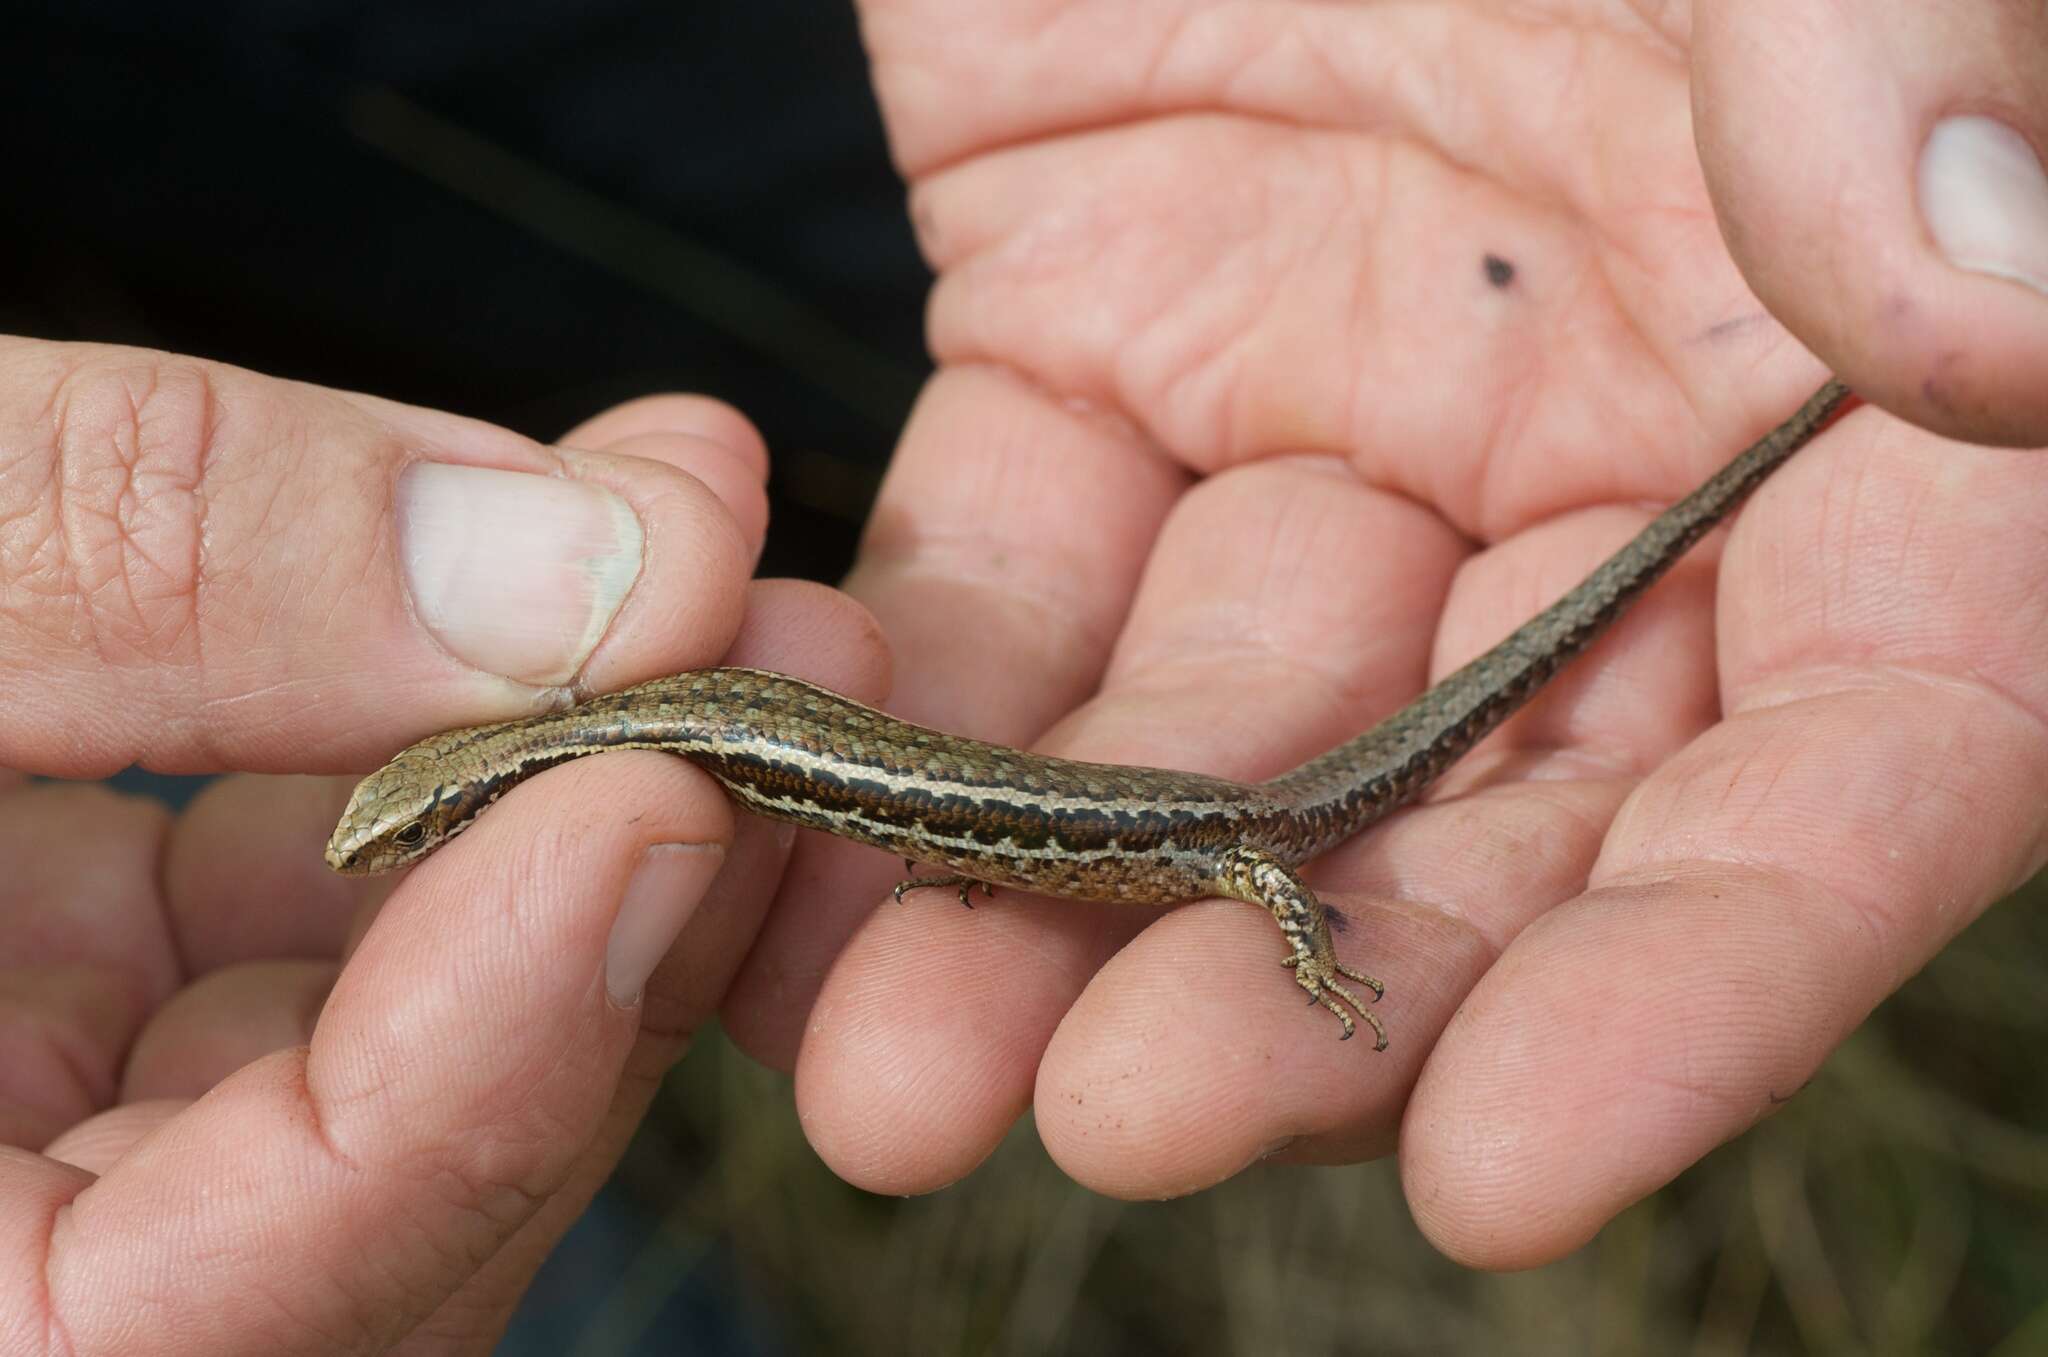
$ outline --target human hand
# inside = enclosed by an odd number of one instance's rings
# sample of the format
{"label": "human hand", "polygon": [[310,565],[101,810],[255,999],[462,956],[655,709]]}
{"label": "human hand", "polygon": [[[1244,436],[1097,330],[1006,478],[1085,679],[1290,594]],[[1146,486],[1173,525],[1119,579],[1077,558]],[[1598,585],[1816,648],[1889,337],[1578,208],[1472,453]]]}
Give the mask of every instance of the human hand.
{"label": "human hand", "polygon": [[[941,366],[905,434],[849,587],[876,612],[900,657],[893,709],[942,728],[1082,757],[1265,778],[1356,733],[1528,617],[1810,393],[1825,370],[1761,307],[1723,245],[1694,146],[1687,86],[1725,91],[1709,138],[1744,135],[1742,27],[1786,23],[1770,6],[1721,6],[1712,56],[1735,68],[1690,70],[1680,10],[1661,29],[1618,6],[1191,4],[1161,7],[869,0],[862,13],[884,108],[937,282],[929,330]],[[1454,1257],[1491,1267],[1551,1259],[1796,1089],[1837,1040],[1982,907],[2042,862],[2048,631],[2041,622],[2048,465],[2026,455],[1949,445],[1868,409],[1849,416],[1763,489],[1726,544],[1703,544],[1617,631],[1418,807],[1327,857],[1309,878],[1350,919],[1344,958],[1388,982],[1386,1056],[1342,1044],[1287,980],[1271,920],[1230,901],[1152,912],[1005,895],[971,914],[930,900],[877,909],[899,864],[806,840],[724,1011],[727,1030],[759,1056],[794,1068],[807,1134],[841,1175],[881,1192],[926,1191],[969,1172],[1027,1108],[1053,1157],[1082,1184],[1134,1199],[1193,1191],[1266,1156],[1332,1162],[1399,1148],[1421,1227]],[[1888,109],[1879,145],[1801,161],[1796,149],[1843,119],[1782,127],[1763,158],[1832,204],[1868,183],[1859,230],[1816,238],[1797,197],[1749,186],[1729,210],[1776,259],[1824,258],[1800,306],[1850,317],[1904,297],[1917,324],[1808,336],[1857,382],[1914,414],[2029,439],[2048,434],[2038,373],[2048,302],[2015,282],[1953,270],[1909,221],[1921,109]],[[1850,70],[1793,48],[1755,98],[1803,93],[1796,76]]]}
{"label": "human hand", "polygon": [[569,688],[610,688],[729,655],[876,697],[884,678],[872,627],[849,602],[815,585],[747,584],[764,526],[764,450],[746,422],[715,402],[668,396],[602,414],[551,449],[472,421],[149,352],[0,340],[0,766],[0,983],[0,1346],[0,1352],[276,1353],[488,1347],[540,1261],[613,1167],[666,1067],[718,996],[751,936],[789,837],[758,823],[735,835],[723,791],[681,760],[642,753],[579,761],[520,786],[470,832],[393,886],[330,875],[320,852],[352,779],[233,777],[214,782],[182,816],[96,787],[29,784],[24,772],[96,778],[135,761],[163,770],[362,771],[427,731],[524,712]]}

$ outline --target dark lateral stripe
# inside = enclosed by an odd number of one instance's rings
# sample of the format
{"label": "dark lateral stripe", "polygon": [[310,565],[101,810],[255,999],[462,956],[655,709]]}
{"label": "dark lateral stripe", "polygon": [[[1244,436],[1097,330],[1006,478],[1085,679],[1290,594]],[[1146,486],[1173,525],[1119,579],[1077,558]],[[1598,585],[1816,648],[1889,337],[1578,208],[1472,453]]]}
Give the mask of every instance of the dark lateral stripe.
{"label": "dark lateral stripe", "polygon": [[1152,769],[1095,764],[1036,756],[999,746],[940,735],[857,708],[858,715],[842,717],[838,724],[822,719],[808,730],[777,726],[773,737],[740,721],[720,720],[718,733],[730,757],[772,756],[778,747],[810,769],[867,768],[884,777],[939,780],[1001,794],[1111,800],[1140,799],[1172,794],[1159,784],[1162,778],[1204,784],[1191,795],[1244,789],[1226,781]]}
{"label": "dark lateral stripe", "polygon": [[479,779],[460,789],[458,814],[463,821],[472,818],[514,786],[540,772],[583,755],[588,750],[581,748],[558,748],[522,752],[516,760],[506,761],[490,775]]}
{"label": "dark lateral stripe", "polygon": [[1170,841],[1187,846],[1221,842],[1241,829],[1235,816],[1221,810],[1194,814],[1133,807],[1063,809],[1057,819],[1041,808],[1006,796],[935,792],[926,788],[840,774],[814,765],[798,765],[750,753],[728,751],[695,755],[691,758],[721,780],[774,797],[792,798],[810,803],[827,815],[856,815],[870,823],[968,840],[992,846],[1006,841],[1027,851],[1052,847],[1075,852],[1101,851],[1114,843],[1123,851],[1141,853]]}

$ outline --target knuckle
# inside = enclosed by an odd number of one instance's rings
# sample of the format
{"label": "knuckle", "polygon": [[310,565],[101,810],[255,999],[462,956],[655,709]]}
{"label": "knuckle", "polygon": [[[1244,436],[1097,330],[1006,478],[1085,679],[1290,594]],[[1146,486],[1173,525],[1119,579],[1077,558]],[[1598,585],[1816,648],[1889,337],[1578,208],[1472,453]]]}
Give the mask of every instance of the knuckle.
{"label": "knuckle", "polygon": [[110,665],[189,664],[198,660],[197,608],[201,586],[206,513],[205,480],[223,414],[216,369],[200,362],[144,351],[85,348],[69,353],[48,384],[49,398],[24,457],[32,474],[18,478],[25,502],[8,506],[7,521],[15,528],[0,545],[0,565],[12,592],[36,601],[35,629]]}

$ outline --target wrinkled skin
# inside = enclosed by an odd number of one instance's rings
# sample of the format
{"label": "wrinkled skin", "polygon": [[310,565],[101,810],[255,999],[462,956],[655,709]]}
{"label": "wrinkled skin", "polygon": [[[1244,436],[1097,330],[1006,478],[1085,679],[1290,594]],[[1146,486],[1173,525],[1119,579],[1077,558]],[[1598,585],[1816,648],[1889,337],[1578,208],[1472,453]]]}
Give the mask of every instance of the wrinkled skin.
{"label": "wrinkled skin", "polygon": [[[1792,1091],[1868,1009],[2044,854],[2048,467],[2035,455],[1950,444],[1914,425],[2021,446],[2048,441],[2042,298],[1936,258],[1915,216],[1912,168],[1929,121],[1964,101],[2045,143],[2039,5],[1533,4],[874,0],[862,17],[920,236],[942,276],[930,320],[941,368],[905,435],[851,587],[895,650],[894,710],[933,725],[1084,757],[1261,777],[1351,733],[1522,619],[1836,368],[1874,401],[1816,443],[1540,704],[1459,770],[1441,797],[1327,859],[1311,879],[1352,921],[1341,950],[1388,982],[1386,1055],[1336,1042],[1286,983],[1268,919],[1224,901],[1156,915],[1005,896],[971,913],[923,901],[875,912],[899,865],[806,839],[756,940],[788,840],[728,819],[716,788],[673,759],[611,755],[538,776],[384,897],[327,874],[318,853],[347,784],[229,779],[180,818],[93,790],[0,786],[0,1124],[0,1349],[132,1352],[143,1313],[155,1352],[481,1351],[626,1142],[661,1071],[714,1004],[750,1050],[794,1069],[807,1132],[835,1170],[878,1191],[925,1191],[968,1172],[1027,1107],[1057,1162],[1090,1188],[1139,1198],[1201,1189],[1265,1154],[1338,1161],[1394,1149],[1422,1228],[1453,1257],[1498,1268],[1552,1259]],[[0,764],[82,778],[143,758],[168,768],[359,773],[425,730],[515,716],[562,683],[456,663],[407,606],[390,490],[407,456],[555,475],[557,455],[469,422],[183,360],[9,340],[0,367]],[[785,669],[872,701],[890,691],[874,622],[835,594],[745,583],[759,535],[763,449],[732,411],[673,397],[608,413],[563,440],[612,455],[566,465],[630,505],[657,556],[573,676],[588,691],[719,660]],[[717,907],[688,916],[703,876],[675,876],[662,930],[620,924],[631,865],[666,842],[727,855]],[[637,993],[610,994],[620,957],[666,943],[681,938]]]}

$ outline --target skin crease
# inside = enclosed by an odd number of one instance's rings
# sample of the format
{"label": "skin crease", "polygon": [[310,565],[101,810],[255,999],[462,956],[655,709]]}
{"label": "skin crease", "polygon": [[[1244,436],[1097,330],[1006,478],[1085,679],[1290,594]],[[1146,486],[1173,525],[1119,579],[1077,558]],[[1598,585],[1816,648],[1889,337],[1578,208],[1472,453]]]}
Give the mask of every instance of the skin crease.
{"label": "skin crease", "polygon": [[[1413,1211],[1435,1244],[1475,1266],[1518,1267],[1558,1256],[1797,1087],[1843,1033],[1985,904],[2042,861],[2048,474],[2035,456],[1952,445],[1865,410],[1813,445],[1544,700],[1454,774],[1439,798],[1325,860],[1310,879],[1354,921],[1339,948],[1388,982],[1386,1055],[1335,1042],[1285,983],[1270,920],[1222,901],[1156,916],[1004,896],[970,914],[934,901],[876,910],[900,866],[807,839],[761,940],[746,948],[787,840],[743,824],[723,876],[630,1016],[596,980],[625,869],[654,840],[723,841],[723,799],[676,761],[622,756],[544,774],[396,890],[329,877],[317,853],[345,787],[232,779],[178,819],[95,790],[31,788],[0,772],[10,928],[1,1009],[0,1285],[1,1349],[133,1350],[139,1302],[191,1351],[486,1350],[534,1268],[612,1167],[658,1075],[725,988],[728,1030],[796,1076],[807,1131],[838,1172],[878,1191],[923,1191],[964,1175],[1027,1107],[1056,1160],[1086,1186],[1135,1198],[1198,1190],[1273,1150],[1314,1161],[1398,1151]],[[1999,108],[2041,146],[2039,82],[1997,83],[2038,47],[2039,6],[1531,4],[900,0],[861,11],[918,232],[941,273],[930,324],[941,367],[905,435],[851,584],[897,654],[892,710],[947,729],[1088,757],[1261,777],[1349,735],[1526,617],[1815,386],[1825,361],[1910,419],[1935,358],[1972,382],[1941,428],[2038,444],[2041,316],[2029,293],[1941,266],[1909,214],[1914,132],[1961,90],[2006,90]],[[0,759],[24,769],[92,777],[145,752],[180,767],[360,770],[426,729],[502,717],[415,632],[341,635],[328,589],[392,583],[386,505],[294,536],[252,510],[239,589],[211,614],[190,594],[128,590],[210,630],[140,627],[133,637],[287,635],[231,671],[174,652],[79,655],[33,617],[0,612]],[[651,571],[582,676],[597,689],[715,660],[787,669],[871,701],[890,691],[872,619],[822,591],[746,585],[765,453],[742,419],[713,403],[666,397],[605,414],[564,441],[636,455],[603,474],[673,541],[733,543],[679,598]],[[280,428],[348,446],[374,486],[400,446],[516,469],[550,464],[531,444],[454,418],[204,367],[246,415],[183,465],[225,467]],[[91,364],[64,346],[0,345],[0,411],[39,410]],[[539,871],[541,841],[599,794],[646,810],[586,827],[585,890]],[[1916,75],[1883,139],[1847,156],[1836,110],[1868,108],[1870,80]],[[278,703],[281,668],[351,674],[346,718]],[[378,1032],[471,1027],[573,1047],[425,1043],[396,1063]],[[152,1223],[174,1209],[213,1270],[151,1254]],[[454,948],[507,984],[489,1005],[450,982]],[[394,673],[432,702],[405,717],[377,684]],[[30,485],[11,424],[0,492]],[[1944,56],[1872,75],[1865,51]],[[359,1245],[399,1233],[423,1245],[397,1259]],[[313,1033],[314,996],[351,960]],[[191,365],[131,365],[174,385]],[[334,484],[272,486],[343,503]],[[1764,312],[1736,260],[1799,338]]]}

